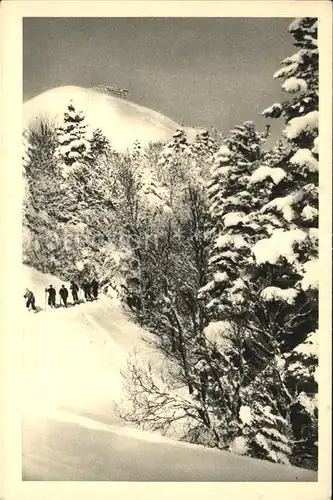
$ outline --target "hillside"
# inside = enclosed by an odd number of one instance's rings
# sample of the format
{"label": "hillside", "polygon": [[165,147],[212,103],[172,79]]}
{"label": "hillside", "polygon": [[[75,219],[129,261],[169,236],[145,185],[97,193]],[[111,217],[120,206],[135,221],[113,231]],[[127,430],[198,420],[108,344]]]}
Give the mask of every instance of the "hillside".
{"label": "hillside", "polygon": [[[196,478],[240,480],[276,477],[292,467],[318,471],[318,402],[320,329],[318,323],[319,247],[319,142],[317,21],[313,18],[296,19],[290,26],[296,47],[306,47],[285,60],[273,77],[286,79],[281,88],[293,95],[263,111],[265,118],[283,118],[285,126],[280,140],[271,149],[267,144],[269,129],[260,132],[252,119],[241,122],[224,135],[218,131],[198,130],[193,142],[184,129],[177,129],[165,145],[161,142],[142,147],[151,137],[149,130],[171,132],[170,120],[123,99],[90,90],[72,88],[58,89],[40,97],[29,116],[54,120],[64,96],[73,98],[64,115],[64,123],[57,129],[46,121],[23,132],[25,180],[23,262],[43,274],[25,280],[37,294],[38,306],[43,307],[43,287],[55,276],[64,280],[75,280],[86,293],[95,280],[125,303],[130,315],[108,296],[72,308],[27,315],[27,380],[28,412],[34,416],[25,432],[26,458],[40,455],[33,420],[48,419],[43,435],[47,447],[43,457],[59,463],[73,452],[76,465],[83,450],[66,451],[67,440],[56,457],[52,452],[69,421],[80,426],[80,433],[70,427],[67,441],[81,439],[88,457],[98,456],[101,444],[95,444],[95,435],[82,439],[81,431],[100,424],[112,427],[102,460],[113,468],[102,473],[97,465],[98,477],[174,478],[172,453],[166,457],[172,469],[155,471],[155,459],[144,472],[132,466],[142,449],[139,443],[124,457],[121,438],[113,464],[114,434],[133,427],[196,445],[196,452],[205,447],[205,455],[218,457],[218,464],[205,471],[199,458],[198,473],[177,464],[177,478]],[[108,140],[99,128],[87,135],[85,114],[90,127],[117,126],[112,132],[120,141]],[[266,477],[266,464],[259,471],[249,458],[277,463],[282,467]],[[150,332],[155,349],[148,351],[140,338]],[[113,403],[123,396],[126,401],[119,412],[112,413]],[[126,152],[114,151],[139,138],[137,132],[144,136]],[[142,362],[127,358],[135,346]],[[88,468],[80,477],[95,475]],[[125,366],[123,389],[119,377]],[[153,459],[161,452],[149,450]],[[72,460],[67,473],[74,474]],[[31,479],[37,475],[30,469]]]}
{"label": "hillside", "polygon": [[[24,103],[23,108],[23,122],[24,128],[31,127],[43,117],[59,125],[70,101],[73,100],[77,110],[83,111],[87,123],[92,129],[100,128],[104,134],[111,142],[113,148],[120,152],[130,148],[137,139],[143,146],[151,142],[164,142],[169,141],[176,129],[181,127],[178,123],[157,112],[127,100],[104,94],[96,90],[72,86],[66,86],[49,90]],[[185,128],[190,139],[194,139],[196,131],[190,128]]]}
{"label": "hillside", "polygon": [[[314,472],[283,466],[171,440],[154,433],[143,432],[126,426],[113,414],[113,402],[121,398],[121,381],[120,372],[130,352],[137,348],[140,358],[146,362],[153,361],[156,366],[161,358],[141,339],[149,334],[132,323],[115,299],[101,296],[98,302],[84,304],[64,310],[41,310],[37,315],[27,311],[24,328],[23,411],[23,478],[33,480],[117,480],[240,481],[315,481],[317,476]],[[56,278],[25,267],[23,273],[24,283],[35,291],[38,306],[44,309],[44,287],[51,283],[58,288],[61,282]]]}

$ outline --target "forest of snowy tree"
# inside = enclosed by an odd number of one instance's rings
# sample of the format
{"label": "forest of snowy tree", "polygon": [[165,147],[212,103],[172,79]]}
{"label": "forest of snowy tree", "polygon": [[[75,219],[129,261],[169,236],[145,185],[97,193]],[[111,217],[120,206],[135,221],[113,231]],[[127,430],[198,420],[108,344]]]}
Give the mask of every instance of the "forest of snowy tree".
{"label": "forest of snowy tree", "polygon": [[316,18],[303,18],[292,21],[288,30],[296,48],[294,54],[283,60],[273,77],[281,80],[287,99],[262,111],[266,119],[283,119],[286,126],[274,147],[267,148],[267,131],[259,132],[251,120],[234,127],[226,136],[200,129],[194,142],[189,143],[184,130],[177,130],[169,144],[152,144],[144,150],[138,142],[127,154],[115,152],[101,130],[88,131],[84,115],[70,102],[62,125],[57,128],[45,121],[33,129],[24,131],[24,159],[25,198],[23,219],[24,233],[24,262],[42,271],[67,279],[95,273],[104,287],[113,287],[130,308],[137,321],[154,334],[155,344],[167,360],[162,380],[154,375],[154,367],[142,365],[133,357],[124,375],[127,404],[117,409],[123,419],[148,430],[159,430],[184,440],[276,462],[317,469],[318,409],[317,401],[318,293],[318,56]]}

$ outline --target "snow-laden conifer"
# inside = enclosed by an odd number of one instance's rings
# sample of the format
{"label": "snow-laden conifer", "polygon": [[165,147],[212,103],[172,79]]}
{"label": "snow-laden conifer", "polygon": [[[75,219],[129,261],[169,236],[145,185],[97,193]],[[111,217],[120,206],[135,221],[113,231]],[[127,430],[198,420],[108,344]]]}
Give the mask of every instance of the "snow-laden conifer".
{"label": "snow-laden conifer", "polygon": [[[288,29],[294,35],[294,45],[300,48],[298,52],[282,61],[282,68],[273,76],[283,80],[282,89],[291,96],[288,100],[265,110],[263,114],[274,118],[278,108],[286,123],[283,134],[287,141],[285,148],[286,153],[282,166],[282,171],[270,171],[277,177],[282,177],[277,186],[272,185],[264,204],[254,218],[268,234],[253,246],[252,251],[257,267],[257,286],[262,288],[260,294],[266,305],[268,318],[275,318],[275,335],[284,364],[281,370],[281,378],[289,396],[288,407],[294,442],[292,460],[301,465],[315,466],[316,460],[317,422],[316,398],[317,386],[315,375],[317,362],[316,349],[309,357],[303,354],[312,343],[313,331],[317,329],[318,313],[317,298],[318,276],[318,140],[318,68],[317,19],[301,18],[292,22]],[[258,181],[258,170],[254,175]]]}
{"label": "snow-laden conifer", "polygon": [[89,162],[93,160],[93,157],[91,151],[91,144],[87,135],[87,125],[84,123],[85,119],[83,112],[78,112],[75,107],[74,103],[71,101],[68,106],[67,110],[64,114],[64,120],[62,125],[57,130],[58,142],[59,144],[56,151],[57,156],[61,162],[63,176],[66,177],[70,171],[83,162]]}
{"label": "snow-laden conifer", "polygon": [[211,177],[208,185],[209,207],[211,220],[209,238],[211,242],[210,267],[210,273],[211,279],[200,293],[204,297],[210,297],[207,307],[213,315],[221,319],[222,316],[229,316],[231,308],[235,301],[241,304],[244,300],[242,292],[244,285],[245,262],[248,258],[251,245],[251,234],[256,231],[255,225],[244,225],[250,214],[257,207],[258,201],[250,192],[248,188],[251,176],[263,154],[262,151],[263,135],[256,132],[253,122],[245,122],[244,124],[233,129],[216,154],[211,171]]}

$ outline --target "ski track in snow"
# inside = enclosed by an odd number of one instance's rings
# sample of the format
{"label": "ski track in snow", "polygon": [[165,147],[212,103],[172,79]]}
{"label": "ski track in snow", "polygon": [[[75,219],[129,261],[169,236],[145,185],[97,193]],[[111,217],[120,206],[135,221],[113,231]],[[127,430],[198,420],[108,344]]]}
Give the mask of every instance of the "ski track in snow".
{"label": "ski track in snow", "polygon": [[[316,473],[292,467],[287,467],[172,440],[155,433],[144,432],[124,425],[114,414],[113,404],[121,399],[122,383],[120,370],[125,367],[128,355],[135,350],[140,359],[152,361],[154,367],[162,363],[162,357],[141,339],[150,335],[133,323],[117,301],[101,295],[98,301],[50,311],[44,309],[37,314],[27,311],[23,332],[23,375],[22,379],[23,449],[23,480],[74,480],[175,481],[316,481]],[[51,282],[58,290],[62,281],[25,267],[23,272],[24,284],[35,293],[37,306],[44,308],[44,290]]]}

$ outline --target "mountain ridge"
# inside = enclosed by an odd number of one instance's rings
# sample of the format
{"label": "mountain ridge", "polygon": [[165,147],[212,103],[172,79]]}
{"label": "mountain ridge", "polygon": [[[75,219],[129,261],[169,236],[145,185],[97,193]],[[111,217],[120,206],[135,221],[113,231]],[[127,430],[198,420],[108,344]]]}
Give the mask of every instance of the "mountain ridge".
{"label": "mountain ridge", "polygon": [[193,140],[198,130],[190,127],[183,127],[175,121],[163,114],[123,98],[105,94],[93,89],[76,86],[65,86],[50,89],[27,101],[23,105],[23,128],[31,128],[43,118],[54,123],[57,127],[62,121],[63,115],[66,111],[68,104],[72,100],[77,110],[84,113],[89,130],[100,128],[104,134],[110,141],[113,148],[119,152],[123,152],[132,147],[135,141],[139,141],[143,146],[147,146],[150,142],[168,142],[177,128],[183,128],[186,132],[190,141]]}

